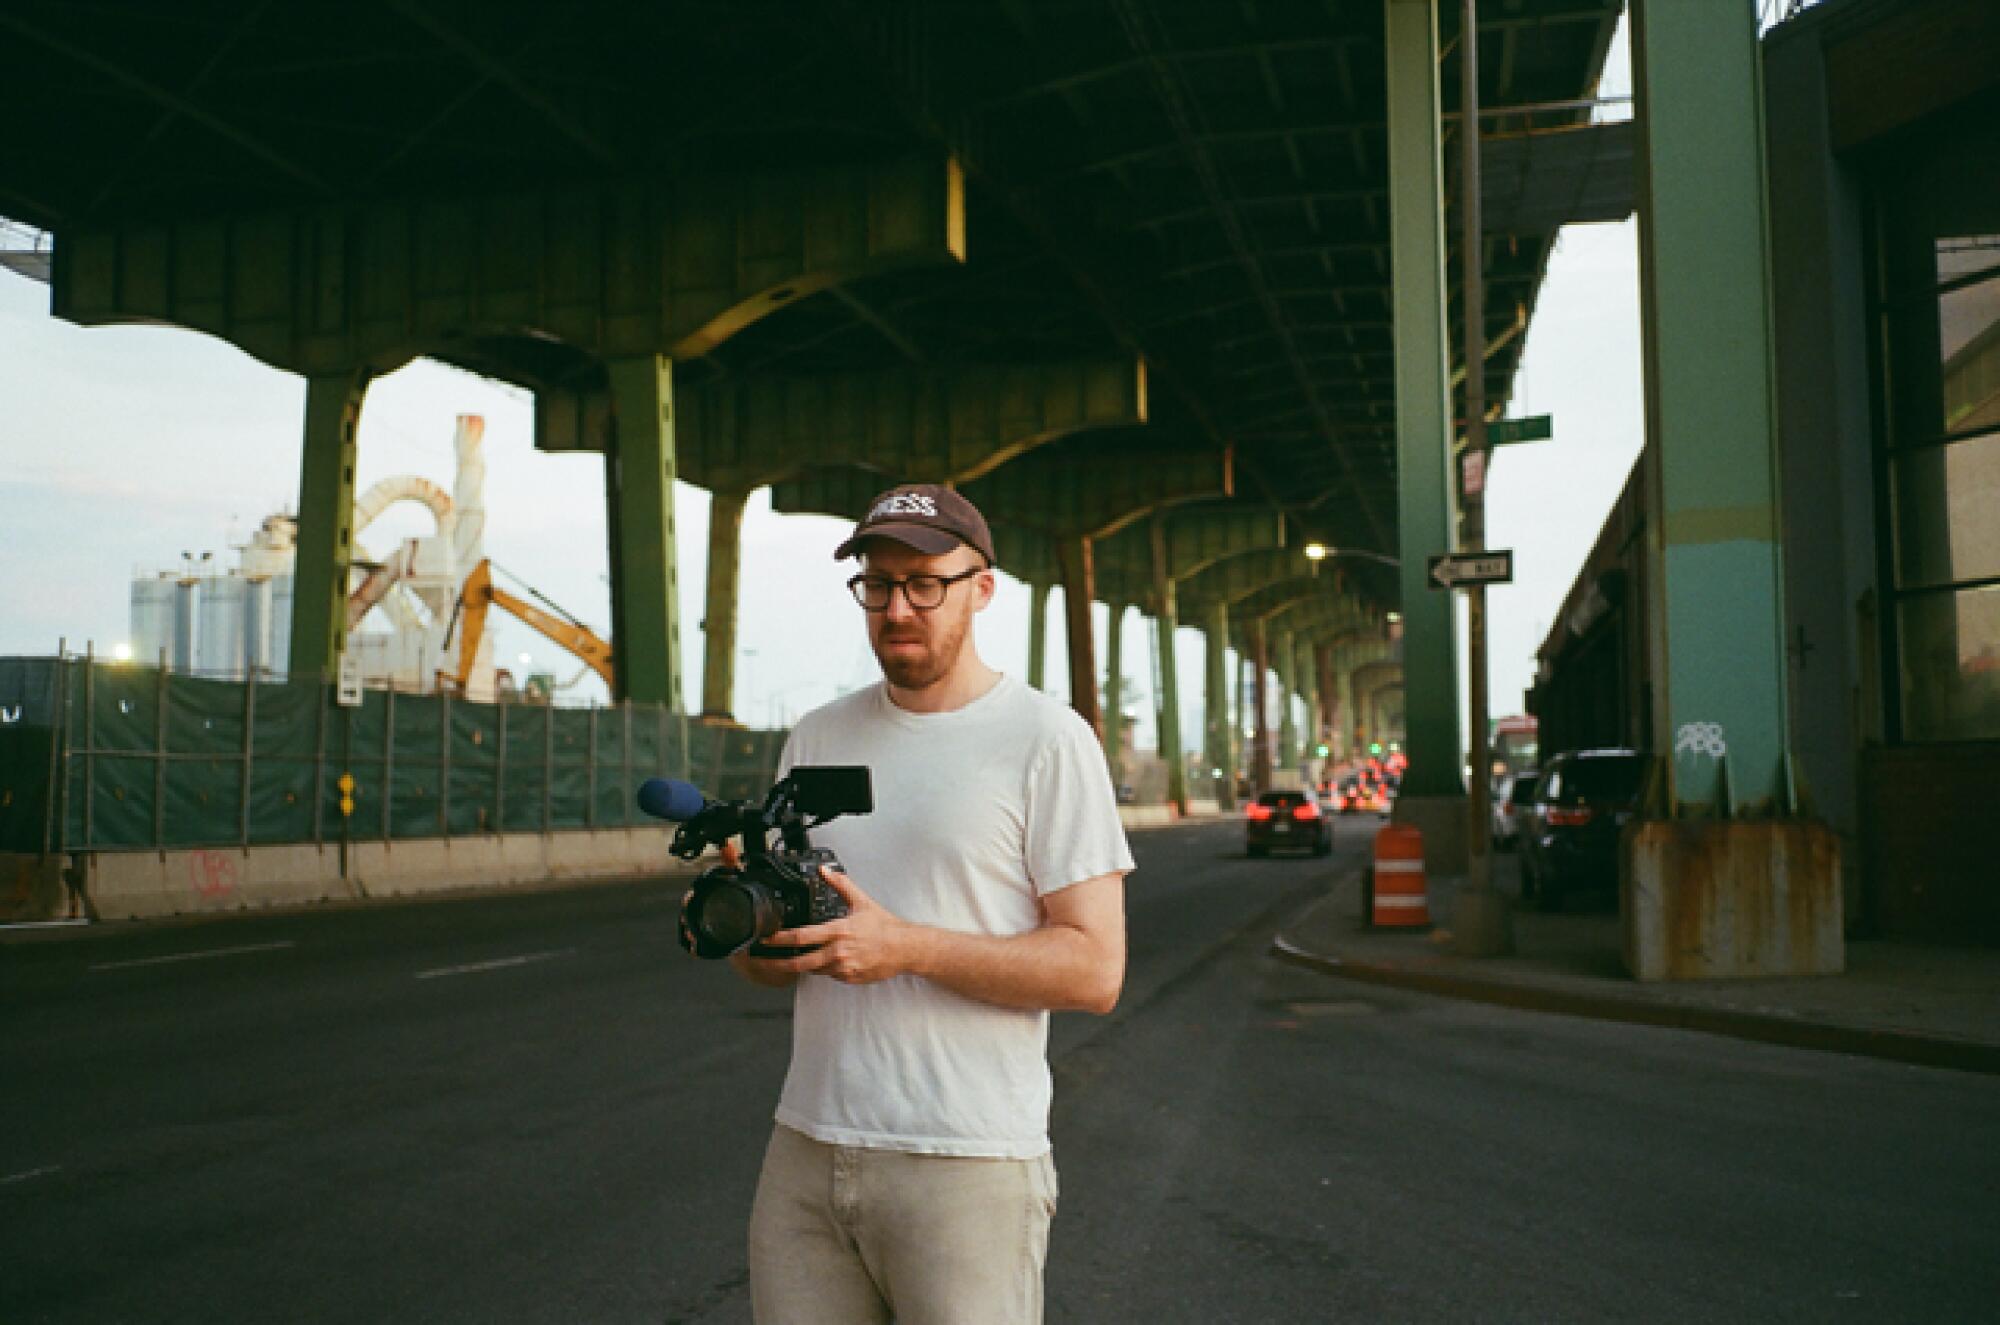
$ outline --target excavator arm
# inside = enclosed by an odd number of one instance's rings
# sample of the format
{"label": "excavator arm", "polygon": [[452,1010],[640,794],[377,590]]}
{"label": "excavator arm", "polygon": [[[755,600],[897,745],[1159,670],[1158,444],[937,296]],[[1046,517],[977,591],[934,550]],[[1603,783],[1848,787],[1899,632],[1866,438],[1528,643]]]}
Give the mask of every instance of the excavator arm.
{"label": "excavator arm", "polygon": [[459,601],[459,623],[464,631],[459,648],[456,674],[451,678],[462,693],[467,682],[485,629],[486,614],[491,606],[498,606],[588,664],[615,692],[610,644],[587,628],[540,608],[492,584],[490,561],[482,560],[467,577]]}

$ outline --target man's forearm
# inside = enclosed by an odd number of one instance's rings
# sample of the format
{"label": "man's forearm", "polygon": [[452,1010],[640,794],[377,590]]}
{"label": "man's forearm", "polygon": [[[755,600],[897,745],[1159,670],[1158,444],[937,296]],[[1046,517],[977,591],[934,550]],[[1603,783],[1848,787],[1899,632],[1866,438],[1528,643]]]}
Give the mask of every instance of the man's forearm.
{"label": "man's forearm", "polygon": [[910,925],[905,935],[909,946],[904,969],[970,998],[1009,1007],[1108,1013],[1115,1006],[1123,983],[1123,951],[1113,953],[1079,929],[1051,923],[1019,936],[999,937]]}

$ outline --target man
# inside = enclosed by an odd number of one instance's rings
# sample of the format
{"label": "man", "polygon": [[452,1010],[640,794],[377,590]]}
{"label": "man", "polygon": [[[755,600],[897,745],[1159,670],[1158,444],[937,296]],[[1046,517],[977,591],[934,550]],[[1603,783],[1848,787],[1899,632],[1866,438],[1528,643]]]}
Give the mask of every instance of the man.
{"label": "man", "polygon": [[835,555],[862,561],[851,583],[885,681],[808,714],[790,735],[782,765],[861,764],[872,769],[875,811],[816,828],[814,844],[831,848],[849,873],[825,872],[852,910],[844,919],[775,934],[770,943],[817,948],[794,957],[730,959],[751,982],[796,988],[793,1055],[750,1218],[752,1309],[764,1324],[1039,1322],[1048,1231],[1058,1192],[1046,1128],[1052,1090],[1046,1055],[1049,1009],[1109,1012],[1124,982],[1123,877],[1132,867],[1105,761],[1092,730],[1066,707],[983,663],[972,641],[972,620],[994,597],[992,539],[984,518],[960,493],[919,484],[885,492]]}

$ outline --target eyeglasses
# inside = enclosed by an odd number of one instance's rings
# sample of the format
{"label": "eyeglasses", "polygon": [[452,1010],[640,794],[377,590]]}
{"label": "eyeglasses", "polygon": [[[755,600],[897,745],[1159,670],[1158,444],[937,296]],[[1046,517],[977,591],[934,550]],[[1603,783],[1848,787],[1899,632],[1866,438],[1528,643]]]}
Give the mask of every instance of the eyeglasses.
{"label": "eyeglasses", "polygon": [[887,611],[894,591],[900,587],[911,608],[918,611],[934,610],[942,604],[948,590],[952,585],[980,574],[985,568],[979,567],[949,576],[920,574],[901,579],[875,575],[858,574],[847,582],[856,602],[868,612]]}

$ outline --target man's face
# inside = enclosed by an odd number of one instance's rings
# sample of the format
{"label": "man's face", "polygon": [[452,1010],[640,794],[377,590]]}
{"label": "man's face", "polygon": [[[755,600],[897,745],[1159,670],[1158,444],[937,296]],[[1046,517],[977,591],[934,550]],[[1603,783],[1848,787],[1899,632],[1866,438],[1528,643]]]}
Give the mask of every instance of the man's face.
{"label": "man's face", "polygon": [[[965,647],[973,615],[991,601],[994,585],[992,572],[986,571],[948,586],[942,604],[930,610],[913,610],[903,589],[892,591],[886,610],[866,612],[870,643],[890,683],[904,690],[923,690],[949,675]],[[985,565],[980,554],[963,545],[946,554],[928,555],[886,539],[875,539],[866,545],[862,557],[863,574],[901,580],[913,575],[932,575],[947,578]]]}

